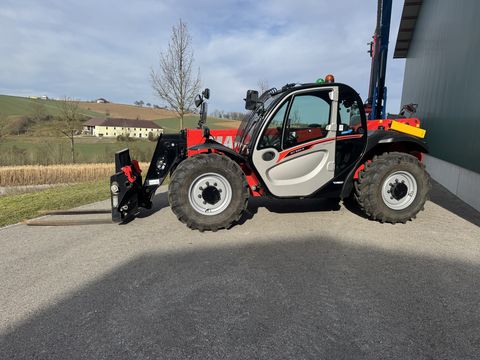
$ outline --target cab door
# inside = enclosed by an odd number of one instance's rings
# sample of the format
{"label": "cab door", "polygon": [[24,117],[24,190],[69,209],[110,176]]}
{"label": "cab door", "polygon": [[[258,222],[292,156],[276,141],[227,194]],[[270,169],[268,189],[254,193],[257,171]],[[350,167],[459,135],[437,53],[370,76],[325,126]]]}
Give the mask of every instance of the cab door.
{"label": "cab door", "polygon": [[299,90],[291,93],[276,107],[265,124],[256,142],[252,157],[253,163],[268,190],[276,197],[287,197],[308,196],[333,179],[335,172],[335,153],[337,125],[338,101],[338,87],[333,87],[326,88]]}

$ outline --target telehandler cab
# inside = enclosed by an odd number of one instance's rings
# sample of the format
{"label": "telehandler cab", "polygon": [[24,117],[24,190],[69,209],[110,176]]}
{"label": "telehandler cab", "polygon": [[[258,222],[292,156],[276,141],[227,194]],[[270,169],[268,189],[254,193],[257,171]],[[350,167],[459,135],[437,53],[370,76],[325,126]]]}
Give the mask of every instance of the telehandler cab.
{"label": "telehandler cab", "polygon": [[279,90],[273,88],[258,96],[258,91],[248,90],[245,101],[248,112],[237,130],[210,130],[205,126],[206,114],[206,101],[210,95],[208,88],[196,98],[196,104],[200,109],[199,129],[186,129],[177,134],[165,134],[160,137],[143,183],[138,163],[130,158],[128,148],[115,154],[116,174],[111,177],[112,219],[117,222],[129,221],[137,214],[139,207],[150,208],[152,196],[167,176],[171,177],[168,196],[170,205],[177,218],[191,228],[202,231],[229,228],[239,220],[246,209],[248,197],[270,196],[276,198],[312,198],[323,197],[345,199],[353,196],[367,216],[380,222],[403,223],[414,218],[424,205],[430,188],[430,179],[422,163],[422,154],[427,152],[426,143],[422,140],[424,133],[417,118],[367,121],[363,103],[356,91],[344,84],[334,82],[333,77],[327,77],[329,81],[304,84],[287,84]]}

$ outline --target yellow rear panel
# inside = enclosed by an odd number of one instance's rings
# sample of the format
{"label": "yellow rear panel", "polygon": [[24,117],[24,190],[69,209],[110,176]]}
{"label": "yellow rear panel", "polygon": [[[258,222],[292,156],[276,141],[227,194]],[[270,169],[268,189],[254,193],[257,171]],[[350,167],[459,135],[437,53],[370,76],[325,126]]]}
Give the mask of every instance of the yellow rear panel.
{"label": "yellow rear panel", "polygon": [[416,127],[402,123],[396,121],[392,121],[390,129],[393,130],[411,135],[416,137],[423,138],[425,137],[426,131],[426,130]]}

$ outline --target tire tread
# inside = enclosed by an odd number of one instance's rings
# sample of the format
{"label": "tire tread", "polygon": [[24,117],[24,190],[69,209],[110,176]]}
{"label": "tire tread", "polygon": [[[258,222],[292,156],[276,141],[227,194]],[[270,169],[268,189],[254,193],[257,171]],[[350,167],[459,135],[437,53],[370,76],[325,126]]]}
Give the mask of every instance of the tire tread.
{"label": "tire tread", "polygon": [[[233,226],[242,216],[247,207],[247,203],[249,195],[248,186],[244,173],[238,164],[226,156],[216,153],[203,153],[190,157],[180,163],[173,174],[169,187],[168,198],[171,208],[178,220],[185,224],[192,229],[202,231],[215,231]],[[218,166],[228,172],[240,180],[240,200],[238,206],[232,214],[214,224],[206,224],[191,218],[185,210],[186,205],[183,196],[179,196],[180,192],[184,191],[188,176],[199,168],[205,168],[212,165]]]}
{"label": "tire tread", "polygon": [[[371,161],[366,163],[364,169],[360,171],[358,179],[355,183],[355,189],[354,196],[358,204],[368,218],[384,223],[404,223],[415,218],[418,212],[423,210],[425,202],[428,198],[428,195],[431,188],[431,182],[430,177],[425,170],[425,166],[414,156],[407,153],[393,152],[388,152],[373,157]],[[410,166],[418,167],[420,179],[417,179],[417,184],[419,181],[427,185],[423,187],[419,185],[417,196],[421,197],[419,202],[408,212],[391,210],[386,210],[381,199],[379,200],[378,192],[381,186],[382,179],[392,165],[400,165],[407,164]]]}

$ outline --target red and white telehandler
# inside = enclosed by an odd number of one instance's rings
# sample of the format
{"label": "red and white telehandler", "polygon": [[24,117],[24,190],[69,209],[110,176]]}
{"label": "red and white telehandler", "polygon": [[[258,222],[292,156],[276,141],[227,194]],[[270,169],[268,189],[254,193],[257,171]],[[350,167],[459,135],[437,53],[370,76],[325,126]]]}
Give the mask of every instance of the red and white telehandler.
{"label": "red and white telehandler", "polygon": [[377,26],[371,47],[372,63],[369,95],[364,105],[356,91],[349,86],[335,81],[332,75],[313,83],[284,85],[281,89],[272,88],[260,95],[254,90],[247,91],[245,108],[249,111],[237,129],[225,130],[209,130],[206,126],[206,102],[210,96],[208,88],[195,99],[196,106],[200,108],[199,129],[183,129],[177,134],[164,134],[159,138],[148,170],[143,178],[137,161],[131,159],[128,148],[115,154],[116,171],[110,182],[112,217],[115,222],[131,221],[141,208],[151,208],[153,194],[169,175],[168,199],[172,210],[188,227],[202,231],[229,228],[239,220],[246,209],[249,197],[267,196],[277,198],[318,198],[323,197],[343,199],[354,197],[361,208],[369,218],[383,222],[403,223],[414,218],[424,206],[430,187],[430,178],[422,163],[422,155],[428,151],[424,138],[425,134],[417,118],[388,118],[385,114],[385,75],[391,7],[391,0],[380,0]]}

